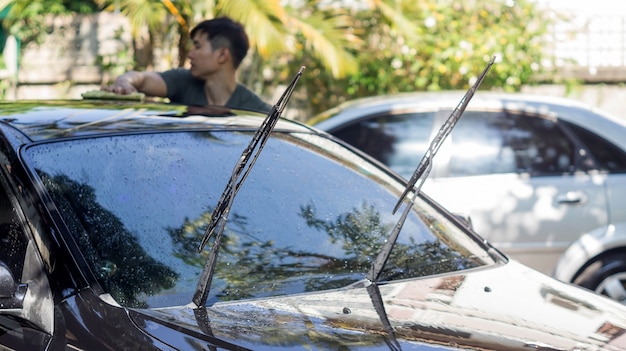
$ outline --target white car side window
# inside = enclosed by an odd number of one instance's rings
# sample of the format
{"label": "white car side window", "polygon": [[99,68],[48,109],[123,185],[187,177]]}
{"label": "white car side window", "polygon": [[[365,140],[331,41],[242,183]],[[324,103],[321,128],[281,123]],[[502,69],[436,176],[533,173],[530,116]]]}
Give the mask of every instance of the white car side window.
{"label": "white car side window", "polygon": [[532,175],[544,175],[570,173],[575,170],[575,145],[553,121],[535,116],[502,111],[496,112],[474,111],[467,111],[451,135],[452,154],[449,165],[449,176],[464,176],[505,173],[528,173]]}

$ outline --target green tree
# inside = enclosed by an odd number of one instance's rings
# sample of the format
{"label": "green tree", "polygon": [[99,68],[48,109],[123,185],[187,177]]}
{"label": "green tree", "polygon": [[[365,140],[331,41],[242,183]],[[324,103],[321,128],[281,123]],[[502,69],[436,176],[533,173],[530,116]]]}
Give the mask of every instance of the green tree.
{"label": "green tree", "polygon": [[178,276],[176,272],[147,253],[140,245],[137,238],[125,228],[121,220],[101,205],[96,197],[94,189],[86,184],[78,182],[64,175],[59,175],[52,177],[46,174],[41,174],[44,182],[70,230],[73,235],[90,267],[106,291],[110,293],[120,304],[130,307],[147,307],[146,302],[142,299],[142,295],[151,295],[174,286]]}
{"label": "green tree", "polygon": [[[351,31],[351,19],[343,10],[327,11],[317,6],[315,1],[306,1],[301,7],[283,6],[281,0],[216,0],[210,1],[190,0],[173,2],[168,0],[94,0],[104,9],[108,11],[119,10],[128,17],[132,25],[133,35],[138,43],[143,30],[147,31],[145,50],[151,52],[156,42],[175,38],[178,53],[177,64],[182,67],[187,56],[189,40],[189,30],[201,20],[225,15],[243,23],[250,38],[252,52],[240,78],[248,85],[263,89],[258,83],[267,80],[267,85],[272,86],[277,81],[284,81],[294,72],[285,62],[305,48],[333,77],[342,77],[355,72],[358,65],[353,52],[357,50],[359,39]],[[137,58],[138,69],[152,67],[153,56],[146,59]],[[274,73],[266,80],[262,74],[263,70]]]}
{"label": "green tree", "polygon": [[38,1],[26,0],[0,0],[0,10],[10,7],[7,17],[2,21],[2,25],[8,29],[9,33],[15,35],[25,44],[32,41],[38,42],[42,40],[46,32],[45,20],[45,16],[49,14],[58,15],[77,13],[84,14],[93,13],[99,9],[93,0],[42,0]]}
{"label": "green tree", "polygon": [[[532,1],[523,0],[515,1],[475,0],[462,2],[449,0],[389,1],[380,0],[377,7],[354,11],[352,18],[355,31],[362,34],[364,46],[356,54],[360,70],[344,78],[335,79],[318,64],[314,75],[309,74],[306,81],[312,112],[319,112],[352,98],[391,93],[411,91],[465,89],[482,70],[493,55],[498,57],[497,63],[486,78],[482,86],[486,89],[493,88],[509,91],[517,91],[536,74],[540,73],[543,58],[542,40],[547,31],[549,20]],[[390,7],[404,16],[400,17],[390,15]]]}
{"label": "green tree", "polygon": [[135,55],[136,69],[144,70],[153,68],[155,58],[154,54],[155,48],[164,43],[167,37],[166,35],[171,29],[174,24],[173,17],[169,12],[163,1],[157,0],[142,0],[138,1],[130,0],[94,0],[98,5],[105,10],[110,11],[119,11],[127,17],[131,25],[131,30]]}
{"label": "green tree", "polygon": [[0,9],[11,3],[13,7],[6,23],[22,38],[35,38],[42,33],[35,21],[41,21],[45,13],[86,13],[99,9],[122,12],[132,23],[136,69],[147,69],[154,66],[154,52],[157,47],[162,52],[177,52],[177,58],[165,57],[167,67],[185,64],[189,42],[189,29],[203,19],[227,15],[243,23],[249,33],[252,49],[240,72],[240,80],[267,97],[303,65],[308,66],[298,89],[311,115],[353,98],[406,91],[466,89],[492,56],[499,58],[483,83],[483,89],[492,88],[516,92],[535,75],[541,74],[541,63],[545,60],[542,41],[551,22],[533,0],[470,0],[461,2],[452,0],[373,0],[347,3],[343,6],[320,0],[283,1],[277,0],[49,0],[34,2],[27,0],[0,0]]}

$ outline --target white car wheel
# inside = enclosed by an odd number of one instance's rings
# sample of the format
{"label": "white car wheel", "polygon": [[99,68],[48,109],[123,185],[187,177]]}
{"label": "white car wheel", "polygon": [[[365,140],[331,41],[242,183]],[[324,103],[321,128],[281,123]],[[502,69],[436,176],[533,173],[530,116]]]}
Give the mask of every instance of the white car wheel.
{"label": "white car wheel", "polygon": [[626,272],[614,274],[604,279],[598,286],[595,290],[598,293],[605,295],[622,303],[622,304],[626,304]]}
{"label": "white car wheel", "polygon": [[574,279],[573,283],[589,289],[618,301],[626,305],[626,253],[620,252],[616,252],[607,255],[601,256],[591,263]]}

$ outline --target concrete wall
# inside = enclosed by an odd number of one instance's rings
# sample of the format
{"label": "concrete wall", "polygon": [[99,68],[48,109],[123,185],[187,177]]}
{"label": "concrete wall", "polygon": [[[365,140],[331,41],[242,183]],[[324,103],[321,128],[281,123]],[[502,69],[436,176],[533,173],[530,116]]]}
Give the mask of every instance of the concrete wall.
{"label": "concrete wall", "polygon": [[102,82],[107,79],[111,72],[102,70],[103,65],[118,66],[132,60],[132,49],[129,23],[122,15],[104,12],[92,16],[49,16],[43,29],[48,33],[43,44],[31,43],[22,48],[20,63],[16,77],[4,77],[13,80],[12,88],[6,94],[6,99],[78,98],[82,92],[99,88]]}

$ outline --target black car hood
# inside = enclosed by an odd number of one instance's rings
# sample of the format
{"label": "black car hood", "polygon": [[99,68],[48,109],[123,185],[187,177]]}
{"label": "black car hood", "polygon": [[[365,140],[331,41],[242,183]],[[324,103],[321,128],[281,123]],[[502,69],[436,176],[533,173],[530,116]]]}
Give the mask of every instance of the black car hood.
{"label": "black car hood", "polygon": [[[174,308],[130,311],[130,316],[140,328],[157,339],[177,349],[243,349],[262,350],[277,349],[328,350],[449,350],[457,348],[487,350],[626,350],[626,308],[604,297],[571,285],[559,282],[513,261],[504,265],[457,274],[402,281],[379,286],[386,316],[378,313],[365,286],[357,284],[348,288],[318,293],[216,304],[206,309],[195,310],[188,306]],[[384,319],[389,319],[392,329],[385,328]]]}

